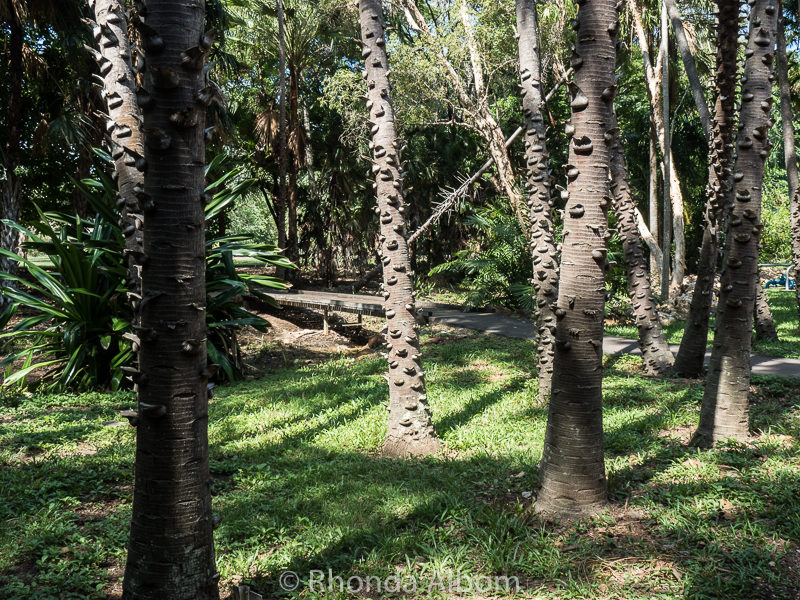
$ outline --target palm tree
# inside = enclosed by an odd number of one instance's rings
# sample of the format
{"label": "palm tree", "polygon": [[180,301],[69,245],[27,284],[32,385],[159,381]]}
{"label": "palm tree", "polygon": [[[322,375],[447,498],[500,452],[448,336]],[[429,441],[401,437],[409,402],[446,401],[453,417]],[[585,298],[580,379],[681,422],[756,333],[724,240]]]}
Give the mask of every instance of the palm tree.
{"label": "palm tree", "polygon": [[606,244],[609,237],[607,213],[611,202],[608,172],[611,162],[611,145],[618,132],[609,125],[613,122],[613,101],[616,91],[615,77],[617,22],[616,2],[612,0],[591,0],[580,4],[577,22],[577,41],[572,61],[575,75],[571,90],[572,121],[568,171],[568,198],[564,221],[564,236],[558,300],[555,365],[543,455],[540,468],[541,490],[535,506],[539,512],[563,515],[575,515],[595,512],[606,503],[606,482],[603,447],[602,390],[603,317],[605,296]]}
{"label": "palm tree", "polygon": [[533,284],[536,292],[538,339],[538,366],[539,400],[543,405],[549,397],[552,379],[554,350],[553,344],[557,321],[555,310],[558,288],[558,259],[554,236],[552,193],[549,174],[550,170],[549,157],[546,145],[544,120],[541,112],[542,99],[541,61],[535,0],[517,0],[516,9],[522,101],[522,108],[526,124],[525,144],[528,203],[530,211],[530,246],[533,256],[534,271]]}
{"label": "palm tree", "polygon": [[365,66],[364,77],[367,83],[367,105],[370,115],[373,157],[373,172],[376,178],[377,208],[380,220],[381,255],[383,264],[383,294],[387,320],[389,405],[388,429],[383,448],[388,455],[427,455],[438,451],[440,443],[434,431],[426,395],[425,377],[422,367],[418,330],[415,318],[414,294],[405,218],[406,204],[402,185],[403,175],[394,111],[391,101],[389,71],[383,10],[379,0],[360,0],[359,7],[363,52]]}
{"label": "palm tree", "polygon": [[204,3],[178,0],[147,0],[143,43],[147,68],[143,85],[150,100],[144,107],[145,158],[147,167],[141,201],[150,208],[144,226],[143,302],[141,309],[141,324],[132,340],[139,353],[140,371],[133,375],[138,386],[138,411],[132,419],[137,425],[134,496],[123,592],[123,599],[165,599],[207,600],[219,598],[214,556],[208,458],[208,381],[217,367],[207,364],[205,316],[204,178],[205,154],[204,58],[213,41],[204,33]]}
{"label": "palm tree", "polygon": [[768,132],[771,126],[772,89],[778,10],[772,0],[756,0],[751,10],[749,34],[741,94],[742,104],[732,191],[733,206],[730,211],[715,335],[710,367],[706,381],[699,425],[691,443],[698,446],[710,446],[716,441],[731,438],[743,440],[749,436],[748,417],[748,399],[750,388],[750,363],[755,287],[758,270],[758,249],[761,226],[760,216],[764,166],[770,150]]}
{"label": "palm tree", "polygon": [[717,0],[717,44],[715,94],[715,101],[709,149],[709,180],[702,241],[697,270],[697,278],[684,333],[675,362],[675,373],[687,377],[697,377],[702,373],[708,336],[709,318],[711,313],[712,297],[717,269],[722,214],[727,203],[732,185],[732,168],[736,110],[735,104],[738,66],[739,0]]}

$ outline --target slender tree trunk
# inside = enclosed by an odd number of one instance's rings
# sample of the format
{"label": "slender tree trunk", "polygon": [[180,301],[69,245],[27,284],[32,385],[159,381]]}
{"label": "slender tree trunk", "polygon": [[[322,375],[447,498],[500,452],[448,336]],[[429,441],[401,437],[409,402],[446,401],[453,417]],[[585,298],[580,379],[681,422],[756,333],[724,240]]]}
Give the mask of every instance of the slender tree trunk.
{"label": "slender tree trunk", "polygon": [[440,443],[434,431],[426,395],[425,377],[422,368],[419,333],[417,329],[413,285],[405,219],[406,204],[402,184],[403,177],[394,110],[391,102],[388,59],[386,48],[383,10],[379,0],[360,0],[359,4],[363,51],[366,68],[364,75],[367,82],[373,154],[373,171],[376,177],[377,205],[380,221],[380,250],[383,267],[383,294],[387,320],[389,405],[388,430],[382,450],[389,455],[427,455],[439,451]]}
{"label": "slender tree trunk", "polygon": [[299,167],[303,157],[296,155],[300,148],[299,95],[299,73],[294,67],[290,66],[289,86],[288,127],[294,139],[292,145],[289,163],[288,212],[287,245],[287,257],[296,262],[299,258],[298,229],[298,183]]}
{"label": "slender tree trunk", "polygon": [[757,274],[755,285],[754,322],[755,339],[759,341],[778,342],[779,338],[764,288],[761,284],[760,278]]}
{"label": "slender tree trunk", "polygon": [[536,322],[539,334],[537,355],[538,359],[539,402],[544,405],[550,396],[553,366],[554,344],[557,322],[555,311],[558,289],[558,258],[554,236],[552,191],[549,176],[550,165],[546,143],[545,126],[541,111],[542,101],[541,63],[535,0],[516,0],[516,19],[519,38],[519,47],[522,107],[526,125],[525,145],[528,203],[530,214],[530,246],[533,257],[533,283],[536,294]]}
{"label": "slender tree trunk", "polygon": [[144,110],[145,156],[148,165],[141,201],[150,207],[144,229],[144,247],[142,325],[131,338],[140,358],[140,373],[135,375],[138,395],[137,432],[134,498],[123,593],[125,600],[206,600],[219,598],[214,555],[207,437],[208,415],[207,383],[215,368],[206,364],[204,205],[204,61],[212,40],[203,33],[204,3],[170,0],[148,0],[146,7],[147,28],[143,39],[146,61],[145,89],[150,100]]}
{"label": "slender tree trunk", "polygon": [[[672,270],[667,269],[662,274],[662,299],[667,300],[668,296],[663,294],[664,291],[671,293],[679,289],[682,283],[685,271],[684,202],[672,150],[664,145],[666,135],[663,108],[658,106],[658,99],[664,96],[660,89],[665,78],[663,74],[658,72],[658,67],[663,67],[663,62],[668,58],[663,52],[655,66],[651,63],[648,40],[643,27],[641,14],[635,0],[627,0],[636,33],[643,56],[644,70],[648,98],[651,106],[651,123],[656,133],[656,138],[663,158],[668,151],[670,158],[662,163],[662,171],[665,163],[669,162],[669,170],[661,174],[664,179],[669,178],[670,202],[665,202],[663,209],[665,213],[669,212],[671,218],[668,223],[662,223],[662,230],[669,228],[671,238],[668,243],[662,238],[662,248],[668,248],[664,255],[673,255],[672,243],[674,239],[674,257],[672,263]],[[664,278],[671,282],[671,289],[664,290]]]}
{"label": "slender tree trunk", "polygon": [[[23,53],[24,35],[22,23],[12,0],[5,0],[8,6],[10,35],[8,43],[9,61],[8,74],[7,135],[3,150],[3,159],[6,178],[0,208],[0,218],[19,222],[20,210],[20,182],[16,170],[20,163],[20,158],[23,116],[22,92],[23,76]],[[0,247],[11,252],[16,252],[20,234],[14,229],[0,222]],[[0,257],[0,270],[11,273],[17,272],[17,263],[5,257]]]}
{"label": "slender tree trunk", "polygon": [[732,179],[732,163],[736,114],[735,99],[737,72],[739,0],[717,0],[717,50],[714,118],[709,153],[709,184],[707,190],[708,199],[704,217],[704,227],[695,287],[680,348],[676,357],[675,372],[683,377],[698,377],[703,371],[719,251],[720,227],[733,183]]}
{"label": "slender tree trunk", "polygon": [[[89,22],[100,51],[91,49],[99,68],[102,77],[109,120],[109,147],[115,166],[114,176],[118,193],[117,204],[122,216],[121,224],[125,238],[125,247],[128,264],[128,288],[132,295],[135,313],[138,313],[138,304],[141,299],[141,260],[143,252],[142,230],[143,212],[140,200],[144,191],[144,175],[145,165],[142,125],[143,116],[137,97],[135,76],[131,58],[132,50],[129,40],[127,13],[123,2],[119,0],[90,0],[89,4],[95,20]],[[143,105],[147,105],[152,99],[143,92],[141,98]]]}
{"label": "slender tree trunk", "polygon": [[795,287],[798,315],[798,323],[800,323],[800,179],[798,175],[798,164],[795,143],[791,92],[788,74],[788,64],[786,52],[786,43],[784,29],[781,25],[778,29],[778,44],[777,65],[780,94],[784,152],[790,198],[791,225],[792,237],[792,255],[796,270],[795,278],[798,283]]}
{"label": "slender tree trunk", "polygon": [[[627,167],[623,152],[621,137],[618,136],[611,148],[611,174],[613,194],[613,204],[617,219],[617,229],[623,245],[628,286],[634,312],[646,374],[656,376],[666,376],[671,370],[674,359],[662,330],[656,305],[647,271],[647,262],[644,256],[637,221],[634,203],[627,178]],[[615,114],[611,126],[618,127]]]}
{"label": "slender tree trunk", "polygon": [[[276,5],[278,25],[279,59],[279,148],[280,155],[279,160],[278,205],[282,209],[275,212],[284,219],[280,225],[276,224],[280,236],[281,229],[286,233],[286,210],[289,204],[287,181],[287,175],[289,159],[287,115],[287,107],[286,48],[284,8],[283,0],[276,0]],[[293,251],[288,247],[289,241],[288,236],[284,232],[283,244],[279,243],[279,247],[286,250],[287,256]],[[276,275],[283,278],[287,273],[286,269],[278,268]]]}
{"label": "slender tree trunk", "polygon": [[[649,200],[649,229],[657,243],[659,234],[658,178],[658,154],[654,128],[651,127],[651,134],[649,137]],[[657,254],[651,247],[650,258],[650,268],[652,285],[656,290],[661,290],[663,253],[660,248]]]}
{"label": "slender tree trunk", "polygon": [[731,438],[742,440],[748,438],[748,397],[750,386],[750,362],[755,288],[758,266],[758,249],[761,226],[760,216],[764,166],[770,150],[768,137],[772,99],[773,63],[775,52],[778,10],[772,0],[755,0],[750,17],[750,28],[742,90],[741,127],[737,140],[737,154],[734,170],[733,207],[730,214],[729,229],[725,244],[725,263],[723,267],[715,336],[710,367],[706,382],[699,425],[691,443],[698,446],[710,446],[716,441]]}
{"label": "slender tree trunk", "polygon": [[[662,222],[663,227],[662,238],[662,269],[663,273],[661,295],[665,300],[671,297],[670,266],[672,231],[671,176],[670,178],[672,158],[670,132],[670,102],[669,73],[667,12],[665,0],[662,0],[661,33],[660,59],[662,64],[661,89],[662,107],[661,112],[662,126],[660,131],[663,154],[663,184],[664,212]],[[677,271],[677,246],[676,242],[676,252],[675,268]]]}
{"label": "slender tree trunk", "polygon": [[611,146],[617,133],[613,126],[613,100],[616,90],[615,78],[617,19],[615,0],[588,0],[580,4],[578,13],[577,42],[572,62],[575,73],[572,91],[572,132],[567,170],[569,177],[557,313],[556,355],[544,448],[540,469],[542,485],[536,504],[537,511],[567,516],[596,512],[606,503],[606,482],[603,445],[602,392],[603,320],[605,294],[604,274],[608,266],[606,244],[609,237],[607,214],[611,200],[608,174],[611,162]]}

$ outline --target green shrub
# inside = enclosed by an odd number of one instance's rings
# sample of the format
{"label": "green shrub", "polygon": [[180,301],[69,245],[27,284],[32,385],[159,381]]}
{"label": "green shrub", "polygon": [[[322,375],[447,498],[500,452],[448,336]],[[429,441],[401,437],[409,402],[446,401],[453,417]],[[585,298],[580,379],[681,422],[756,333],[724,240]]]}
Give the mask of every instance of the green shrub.
{"label": "green shrub", "polygon": [[463,285],[470,289],[465,303],[475,309],[491,304],[498,304],[514,309],[521,308],[531,310],[533,305],[532,287],[529,282],[532,274],[532,257],[520,226],[515,217],[501,207],[491,206],[477,209],[475,213],[467,218],[465,224],[475,230],[473,248],[457,252],[453,259],[432,269],[429,275],[446,274],[452,277],[463,276]]}

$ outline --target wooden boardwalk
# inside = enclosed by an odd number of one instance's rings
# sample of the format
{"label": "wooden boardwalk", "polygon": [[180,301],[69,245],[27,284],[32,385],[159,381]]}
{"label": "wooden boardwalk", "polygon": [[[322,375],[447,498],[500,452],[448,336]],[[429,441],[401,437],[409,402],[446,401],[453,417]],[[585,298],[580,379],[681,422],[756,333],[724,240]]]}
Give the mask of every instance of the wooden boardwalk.
{"label": "wooden boardwalk", "polygon": [[[363,316],[385,317],[385,313],[381,297],[371,295],[361,295],[315,291],[298,291],[293,290],[284,292],[271,292],[267,294],[282,306],[320,310],[323,314],[323,327],[326,335],[329,329],[329,316],[331,312],[355,314],[359,317],[356,325],[361,324]],[[421,316],[428,318],[432,315],[433,310],[441,305],[430,303],[418,303],[417,307]]]}

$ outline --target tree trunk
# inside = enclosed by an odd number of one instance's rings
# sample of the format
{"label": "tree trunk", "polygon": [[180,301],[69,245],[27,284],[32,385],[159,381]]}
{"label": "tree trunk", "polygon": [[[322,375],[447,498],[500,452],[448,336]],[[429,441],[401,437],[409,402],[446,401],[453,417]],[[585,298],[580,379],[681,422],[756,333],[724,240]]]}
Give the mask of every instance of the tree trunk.
{"label": "tree trunk", "polygon": [[[666,1],[662,0],[661,31],[660,59],[662,67],[661,88],[662,107],[661,112],[662,126],[660,130],[660,141],[663,159],[663,184],[664,212],[662,220],[662,273],[663,273],[661,293],[663,299],[667,301],[671,296],[670,264],[672,233],[671,177],[672,159],[670,121],[670,103],[668,43],[669,39],[668,34]],[[675,271],[678,266],[677,253],[677,240],[676,238],[675,261]]]}
{"label": "tree trunk", "polygon": [[[281,230],[286,231],[285,227],[286,209],[289,203],[287,184],[287,175],[289,159],[287,115],[287,105],[286,98],[287,94],[285,18],[283,0],[276,0],[276,6],[278,25],[279,57],[279,171],[278,201],[276,208],[280,206],[282,210],[276,210],[277,216],[283,217],[284,221],[279,225],[275,224],[280,235]],[[284,233],[283,244],[279,243],[279,248],[285,249],[289,255],[288,241],[288,236]],[[286,276],[287,272],[284,268],[279,267],[276,272],[277,276],[282,278]]]}
{"label": "tree trunk", "polygon": [[[662,330],[656,303],[654,299],[648,274],[648,265],[643,253],[641,237],[640,237],[634,203],[627,178],[627,167],[624,156],[621,137],[617,138],[611,149],[611,174],[613,194],[613,204],[617,219],[617,229],[623,245],[628,286],[636,322],[645,370],[648,375],[665,377],[671,370],[674,358]],[[615,114],[611,128],[619,127]]]}
{"label": "tree trunk", "polygon": [[615,77],[617,16],[615,0],[589,0],[581,4],[578,12],[577,43],[571,62],[575,72],[572,94],[572,132],[567,170],[569,199],[565,210],[564,235],[558,300],[555,366],[544,449],[540,469],[542,485],[536,504],[536,511],[568,516],[596,512],[606,503],[606,483],[603,445],[602,390],[603,320],[605,294],[606,244],[609,237],[607,213],[611,201],[608,175],[611,161],[611,144],[617,132],[610,126],[613,121],[613,98],[616,91]]}
{"label": "tree trunk", "polygon": [[784,152],[790,198],[792,242],[792,254],[795,267],[795,278],[798,283],[795,287],[798,315],[798,321],[800,325],[800,179],[798,175],[798,164],[795,144],[791,92],[788,74],[788,64],[786,52],[786,43],[784,29],[781,25],[778,29],[778,44],[777,65],[780,94]]}
{"label": "tree trunk", "polygon": [[[648,191],[649,195],[649,229],[657,243],[659,234],[658,178],[658,162],[657,145],[654,128],[651,127],[651,133],[649,137],[649,187]],[[661,290],[663,252],[659,248],[658,254],[651,249],[650,256],[650,269],[652,285],[657,290]]]}
{"label": "tree trunk", "polygon": [[736,108],[735,101],[737,72],[739,0],[718,0],[717,47],[714,119],[709,153],[709,184],[707,190],[708,199],[704,217],[704,227],[695,287],[680,348],[676,357],[675,372],[684,377],[698,377],[703,371],[709,324],[717,266],[720,238],[719,229],[733,183],[731,179]]}
{"label": "tree trunk", "polygon": [[778,342],[779,338],[764,288],[761,284],[760,278],[757,274],[755,289],[754,320],[755,339],[759,341],[774,342]]}
{"label": "tree trunk", "polygon": [[[656,138],[663,158],[668,151],[670,158],[662,163],[662,169],[669,162],[669,171],[661,173],[664,179],[669,178],[669,204],[665,201],[664,212],[671,215],[669,223],[662,223],[662,230],[672,229],[670,243],[660,240],[667,256],[673,254],[671,243],[674,239],[674,256],[671,274],[669,268],[662,272],[662,300],[668,299],[664,292],[671,293],[677,291],[682,283],[685,271],[684,200],[671,148],[665,147],[664,143],[666,138],[663,111],[658,105],[658,99],[664,95],[660,89],[661,83],[665,78],[651,63],[647,37],[643,27],[641,14],[634,0],[627,0],[639,44],[643,54],[644,72],[648,97],[651,107],[651,123],[656,133]],[[668,57],[663,54],[655,66],[660,66]],[[670,289],[664,289],[664,278],[671,282]],[[669,261],[664,259],[665,264]]]}
{"label": "tree trunk", "polygon": [[140,358],[140,373],[135,375],[138,399],[134,500],[123,592],[123,599],[209,600],[219,598],[214,555],[207,436],[208,416],[207,383],[216,366],[207,364],[205,311],[204,180],[205,152],[204,60],[212,39],[203,34],[204,6],[200,1],[148,0],[146,7],[147,28],[143,39],[147,66],[144,86],[150,101],[144,105],[145,158],[148,166],[141,201],[149,207],[144,230],[144,247],[142,325],[131,338]]}
{"label": "tree trunk", "polygon": [[[22,23],[12,0],[6,0],[10,32],[8,44],[9,50],[7,124],[7,138],[4,146],[4,166],[6,177],[0,208],[0,218],[19,222],[20,210],[20,182],[16,171],[20,161],[20,157],[23,117],[22,93],[23,73],[23,53],[24,35]],[[18,231],[0,222],[0,247],[11,252],[16,252],[19,240]],[[5,257],[0,257],[0,270],[10,273],[17,272],[17,263]]]}
{"label": "tree trunk", "polygon": [[550,167],[546,141],[544,120],[541,113],[542,99],[541,65],[535,0],[516,0],[516,19],[519,38],[519,47],[522,107],[526,125],[525,146],[527,173],[528,204],[530,211],[530,247],[532,252],[534,269],[533,285],[536,293],[536,322],[539,334],[537,352],[539,392],[539,401],[543,406],[550,396],[553,368],[554,344],[557,322],[555,311],[558,289],[558,257],[554,237],[552,193],[549,176]]}
{"label": "tree trunk", "polygon": [[288,128],[294,138],[289,159],[288,216],[287,241],[287,257],[296,263],[299,258],[298,221],[298,179],[300,162],[305,159],[297,154],[300,148],[299,95],[299,73],[294,67],[290,65],[289,88],[289,105]]}
{"label": "tree trunk", "polygon": [[[94,16],[94,22],[90,22],[100,52],[91,49],[103,79],[104,91],[109,119],[109,146],[115,166],[114,176],[118,193],[117,204],[122,216],[121,224],[125,238],[125,250],[127,255],[128,289],[132,295],[135,313],[138,313],[138,305],[141,298],[141,261],[143,250],[142,234],[143,216],[140,200],[144,190],[144,174],[145,166],[142,126],[142,112],[137,97],[135,76],[131,60],[132,50],[129,40],[127,13],[123,2],[119,0],[91,0],[89,4]],[[142,99],[145,105],[150,99],[143,94]]]}
{"label": "tree trunk", "polygon": [[419,333],[417,328],[413,284],[404,214],[406,209],[402,183],[403,178],[394,111],[391,103],[388,60],[386,49],[383,12],[380,0],[360,0],[360,21],[368,95],[367,105],[370,115],[373,156],[373,172],[376,178],[377,208],[380,220],[380,249],[383,266],[383,294],[387,320],[389,405],[388,430],[382,450],[389,455],[427,455],[439,451],[440,443],[434,431],[426,395],[425,379],[421,361]]}
{"label": "tree trunk", "polygon": [[734,170],[733,202],[726,241],[716,328],[710,368],[706,381],[699,425],[691,443],[698,446],[709,446],[717,441],[729,438],[743,440],[748,437],[748,397],[750,385],[750,363],[755,287],[758,268],[758,249],[761,226],[760,215],[764,167],[770,148],[768,137],[772,99],[773,62],[775,50],[778,10],[771,0],[755,0],[750,17],[750,29],[742,88],[741,128],[737,140],[738,150]]}

